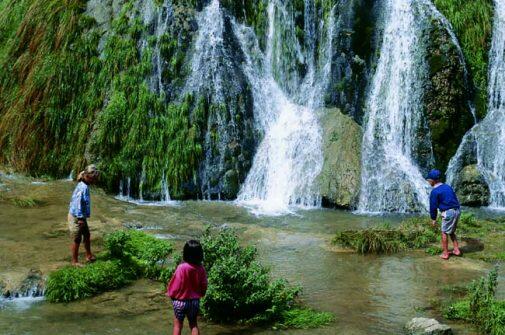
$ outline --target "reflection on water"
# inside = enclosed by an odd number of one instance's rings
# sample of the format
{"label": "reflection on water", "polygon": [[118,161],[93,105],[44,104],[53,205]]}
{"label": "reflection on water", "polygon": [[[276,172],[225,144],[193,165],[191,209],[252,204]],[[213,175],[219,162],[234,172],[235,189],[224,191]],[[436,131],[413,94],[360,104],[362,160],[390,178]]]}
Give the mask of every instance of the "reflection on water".
{"label": "reflection on water", "polygon": [[[261,260],[272,268],[274,276],[286,277],[290,282],[303,285],[303,298],[309,306],[336,314],[336,321],[332,326],[309,332],[313,334],[400,334],[404,324],[416,315],[434,316],[431,311],[418,311],[429,307],[444,285],[463,284],[481,275],[489,266],[463,258],[442,262],[437,257],[418,252],[394,256],[364,256],[340,250],[330,243],[333,234],[338,230],[374,225],[386,221],[398,224],[400,217],[375,217],[357,216],[344,211],[326,210],[303,211],[297,215],[270,217],[256,217],[243,208],[224,202],[184,202],[175,207],[150,207],[121,202],[95,189],[92,193],[93,217],[89,223],[94,237],[127,224],[172,241],[180,248],[185,240],[199,236],[207,225],[235,227],[244,241],[257,245]],[[50,304],[44,301],[37,301],[23,308],[16,307],[15,303],[0,303],[0,329],[7,334],[167,334],[171,326],[172,313],[159,283],[142,280],[122,290],[106,293],[94,298],[70,304]],[[45,205],[39,208],[21,209],[0,200],[0,250],[13,250],[8,253],[0,252],[0,275],[35,268],[45,273],[68,262],[68,238],[66,234],[64,219],[73,184],[67,181],[57,181],[34,185],[24,180],[15,181],[0,177],[0,183],[9,184],[12,194],[25,194],[43,201]],[[279,333],[264,329],[246,329],[203,324],[203,334],[262,334]],[[455,324],[459,334],[472,334],[471,329]],[[306,330],[282,332],[288,334],[307,334]]]}

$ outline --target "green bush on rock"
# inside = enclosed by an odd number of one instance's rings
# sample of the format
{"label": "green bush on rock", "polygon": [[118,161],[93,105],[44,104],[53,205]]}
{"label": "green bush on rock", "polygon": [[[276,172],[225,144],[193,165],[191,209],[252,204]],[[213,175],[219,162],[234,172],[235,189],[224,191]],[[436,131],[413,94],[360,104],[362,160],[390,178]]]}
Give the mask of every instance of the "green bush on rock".
{"label": "green bush on rock", "polygon": [[123,287],[131,281],[137,278],[136,269],[127,268],[120,260],[99,260],[94,263],[82,268],[68,266],[51,273],[48,279],[45,294],[46,299],[51,302],[67,302],[80,299],[87,298],[106,291]]}
{"label": "green bush on rock", "polygon": [[117,231],[110,234],[106,237],[105,242],[106,247],[109,252],[111,257],[125,261],[132,261],[136,263],[138,267],[142,269],[144,276],[155,278],[159,276],[162,266],[166,264],[167,258],[172,252],[173,248],[171,244],[165,241],[157,239],[152,236],[142,232],[133,230],[127,231]]}
{"label": "green bush on rock", "polygon": [[51,273],[48,278],[45,296],[51,302],[67,302],[93,296],[100,293],[125,286],[130,282],[141,277],[158,278],[164,270],[163,266],[172,251],[172,245],[165,241],[159,240],[149,235],[138,231],[130,230],[128,231],[117,231],[108,235],[105,240],[107,251],[102,259],[82,268],[67,266]]}
{"label": "green bush on rock", "polygon": [[[275,322],[277,327],[300,328],[315,328],[331,322],[332,316],[326,313],[319,313],[309,309],[301,308],[297,305],[296,299],[301,291],[301,287],[290,287],[286,280],[280,279],[272,280],[270,276],[270,270],[262,265],[256,260],[257,250],[251,246],[241,246],[236,235],[231,230],[227,229],[214,233],[208,228],[201,240],[204,249],[205,265],[208,275],[209,287],[206,295],[202,301],[202,311],[204,317],[215,322],[235,322],[251,324]],[[228,306],[224,310],[222,306]]]}

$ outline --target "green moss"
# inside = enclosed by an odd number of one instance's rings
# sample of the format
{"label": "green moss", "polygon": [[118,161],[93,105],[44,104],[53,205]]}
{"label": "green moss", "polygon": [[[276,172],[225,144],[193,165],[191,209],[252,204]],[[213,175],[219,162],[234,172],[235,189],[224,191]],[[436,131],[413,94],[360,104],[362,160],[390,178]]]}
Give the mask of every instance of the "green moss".
{"label": "green moss", "polygon": [[468,63],[471,76],[477,91],[475,99],[477,111],[480,118],[484,117],[486,113],[487,99],[488,52],[490,48],[493,22],[493,4],[492,0],[434,0],[435,4],[451,23],[460,42],[466,59]]}

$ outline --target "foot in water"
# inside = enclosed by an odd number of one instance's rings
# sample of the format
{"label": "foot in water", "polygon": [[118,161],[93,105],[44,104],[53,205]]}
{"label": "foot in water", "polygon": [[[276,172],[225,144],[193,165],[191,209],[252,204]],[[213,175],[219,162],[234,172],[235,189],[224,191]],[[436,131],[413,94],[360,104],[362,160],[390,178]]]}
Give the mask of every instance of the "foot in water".
{"label": "foot in water", "polygon": [[451,254],[458,257],[462,256],[462,252],[458,249],[455,249],[451,252],[449,253]]}
{"label": "foot in water", "polygon": [[450,258],[450,254],[448,253],[442,253],[440,256],[440,258],[444,260],[448,260]]}

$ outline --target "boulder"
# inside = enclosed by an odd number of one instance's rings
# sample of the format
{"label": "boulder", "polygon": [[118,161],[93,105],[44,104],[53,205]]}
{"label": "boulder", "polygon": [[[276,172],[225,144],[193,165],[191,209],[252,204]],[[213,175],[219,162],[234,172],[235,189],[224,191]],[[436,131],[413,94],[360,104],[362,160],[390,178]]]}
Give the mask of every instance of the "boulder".
{"label": "boulder", "polygon": [[467,206],[485,206],[489,204],[490,194],[489,188],[483,176],[479,170],[477,164],[473,164],[464,167],[459,174],[455,184],[456,192],[461,204]]}
{"label": "boulder", "polygon": [[409,322],[408,322],[406,326],[407,334],[412,335],[446,335],[453,334],[452,330],[449,326],[439,323],[436,319],[422,318],[414,318]]}
{"label": "boulder", "polygon": [[343,114],[337,109],[326,109],[321,112],[320,117],[322,128],[324,161],[321,173],[318,179],[319,189],[321,195],[323,199],[323,205],[333,207],[351,208],[354,204],[359,193],[361,178],[361,154],[362,128],[350,117]]}

